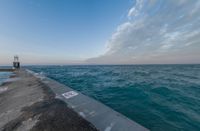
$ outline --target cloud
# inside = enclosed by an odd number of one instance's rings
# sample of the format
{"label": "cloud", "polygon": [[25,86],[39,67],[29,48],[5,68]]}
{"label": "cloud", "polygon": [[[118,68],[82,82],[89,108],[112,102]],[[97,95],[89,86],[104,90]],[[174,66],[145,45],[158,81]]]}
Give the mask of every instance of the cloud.
{"label": "cloud", "polygon": [[136,2],[135,6],[134,6],[129,10],[128,15],[129,18],[135,17],[139,15],[142,8],[144,4],[144,0],[136,0]]}
{"label": "cloud", "polygon": [[107,51],[104,55],[94,58],[88,59],[86,62],[93,63],[127,64],[150,63],[188,63],[200,61],[200,21],[200,2],[196,0],[156,0],[136,0],[136,2],[132,8],[129,11],[127,15],[127,21],[118,26],[116,30],[111,37],[107,42]]}

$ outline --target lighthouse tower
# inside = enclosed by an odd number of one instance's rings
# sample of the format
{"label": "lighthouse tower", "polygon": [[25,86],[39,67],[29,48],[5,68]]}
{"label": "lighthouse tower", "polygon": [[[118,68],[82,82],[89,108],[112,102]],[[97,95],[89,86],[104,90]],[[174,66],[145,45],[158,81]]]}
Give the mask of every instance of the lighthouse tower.
{"label": "lighthouse tower", "polygon": [[16,69],[20,69],[20,65],[19,58],[16,54],[16,56],[14,56],[13,68]]}

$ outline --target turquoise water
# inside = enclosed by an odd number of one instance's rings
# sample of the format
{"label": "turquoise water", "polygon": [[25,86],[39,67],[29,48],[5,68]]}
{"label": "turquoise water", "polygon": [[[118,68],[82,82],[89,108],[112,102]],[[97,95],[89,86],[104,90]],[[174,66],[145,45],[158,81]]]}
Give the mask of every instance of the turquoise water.
{"label": "turquoise water", "polygon": [[9,76],[13,73],[7,72],[0,72],[0,86],[7,78],[8,80]]}
{"label": "turquoise water", "polygon": [[122,66],[118,65],[119,66],[34,66],[29,68],[37,72],[43,72],[47,76],[52,78],[70,87],[96,99],[128,117],[153,131],[200,131],[200,65],[126,65]]}

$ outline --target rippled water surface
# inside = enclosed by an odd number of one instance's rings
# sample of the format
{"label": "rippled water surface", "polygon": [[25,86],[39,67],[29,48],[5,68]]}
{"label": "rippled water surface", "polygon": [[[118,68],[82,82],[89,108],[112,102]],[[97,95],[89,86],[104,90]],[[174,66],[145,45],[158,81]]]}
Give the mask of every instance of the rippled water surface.
{"label": "rippled water surface", "polygon": [[8,79],[11,74],[10,72],[0,72],[0,85],[7,79]]}
{"label": "rippled water surface", "polygon": [[42,72],[46,75],[70,87],[96,99],[144,126],[154,131],[176,131],[180,130],[187,131],[200,131],[200,65],[126,65],[122,66],[118,65],[116,66],[33,66],[29,68],[37,72]]}

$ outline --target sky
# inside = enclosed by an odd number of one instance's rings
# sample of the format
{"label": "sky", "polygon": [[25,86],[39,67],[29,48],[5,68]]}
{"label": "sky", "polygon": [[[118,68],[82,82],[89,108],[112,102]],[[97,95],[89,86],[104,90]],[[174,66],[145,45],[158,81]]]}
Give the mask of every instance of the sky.
{"label": "sky", "polygon": [[12,61],[14,55],[18,55],[22,64],[31,64],[35,65],[52,64],[185,64],[200,63],[200,0],[0,0],[0,65],[9,65]]}

